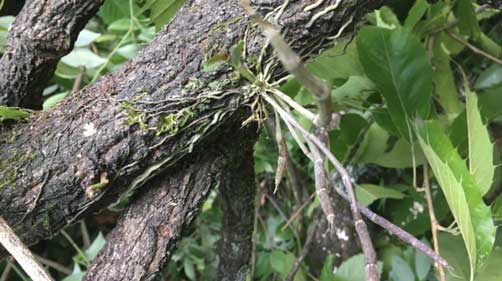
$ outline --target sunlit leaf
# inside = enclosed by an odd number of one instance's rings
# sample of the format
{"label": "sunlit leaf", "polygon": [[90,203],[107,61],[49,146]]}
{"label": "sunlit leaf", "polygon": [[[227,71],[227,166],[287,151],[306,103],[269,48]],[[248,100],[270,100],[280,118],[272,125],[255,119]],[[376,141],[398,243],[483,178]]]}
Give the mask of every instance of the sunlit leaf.
{"label": "sunlit leaf", "polygon": [[449,206],[461,232],[469,257],[471,268],[471,278],[474,273],[479,268],[489,255],[495,239],[495,228],[492,221],[490,208],[484,204],[479,188],[470,174],[464,162],[453,147],[451,143],[438,124],[432,121],[428,121],[421,125],[419,129],[419,138],[420,144],[435,175],[444,193]]}
{"label": "sunlit leaf", "polygon": [[408,29],[412,30],[415,26],[425,14],[430,5],[428,4],[426,0],[417,0],[412,7],[408,13],[408,15],[404,23],[404,27]]}
{"label": "sunlit leaf", "polygon": [[101,34],[84,29],[79,34],[75,43],[74,47],[83,47],[88,45],[93,42],[96,38],[98,38]]}
{"label": "sunlit leaf", "polygon": [[28,117],[29,116],[29,112],[20,108],[3,106],[0,105],[0,121],[5,120],[11,120],[24,119]]}
{"label": "sunlit leaf", "polygon": [[474,86],[475,89],[480,90],[495,87],[502,86],[502,65],[494,63],[480,74]]}
{"label": "sunlit leaf", "polygon": [[481,117],[478,107],[477,97],[475,93],[469,90],[466,85],[466,108],[468,133],[469,155],[469,169],[482,195],[486,194],[490,188],[492,184],[495,171],[495,167],[493,164],[493,152],[494,148],[487,129],[483,123]]}
{"label": "sunlit leaf", "polygon": [[51,108],[54,107],[57,103],[61,102],[64,98],[68,96],[69,92],[67,91],[64,92],[52,95],[44,101],[42,106],[44,111],[46,111]]}
{"label": "sunlit leaf", "polygon": [[377,185],[369,184],[361,184],[356,186],[356,196],[359,202],[364,205],[369,205],[375,201],[375,200],[387,198],[392,199],[400,199],[404,198],[404,194],[397,190]]}
{"label": "sunlit leaf", "polygon": [[67,65],[78,68],[80,66],[84,66],[87,68],[94,68],[99,66],[107,60],[97,55],[86,48],[77,48],[67,55],[60,60]]}

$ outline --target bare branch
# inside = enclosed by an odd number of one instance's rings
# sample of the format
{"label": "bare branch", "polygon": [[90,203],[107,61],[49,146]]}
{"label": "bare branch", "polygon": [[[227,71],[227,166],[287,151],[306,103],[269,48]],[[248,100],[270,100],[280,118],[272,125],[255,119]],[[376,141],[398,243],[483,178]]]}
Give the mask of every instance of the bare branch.
{"label": "bare branch", "polygon": [[41,1],[27,1],[23,8],[15,20],[9,33],[4,53],[0,60],[0,105],[32,107],[36,108],[40,106],[41,93],[54,72],[59,59],[71,51],[79,33],[85,26],[91,17],[95,15],[103,0],[45,0]]}

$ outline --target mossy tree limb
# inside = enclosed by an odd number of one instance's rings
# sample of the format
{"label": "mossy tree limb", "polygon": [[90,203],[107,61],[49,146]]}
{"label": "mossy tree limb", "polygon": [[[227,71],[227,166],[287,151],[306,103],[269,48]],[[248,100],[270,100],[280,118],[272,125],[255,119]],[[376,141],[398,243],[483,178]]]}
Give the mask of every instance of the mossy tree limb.
{"label": "mossy tree limb", "polygon": [[[0,190],[0,213],[27,244],[33,244],[52,235],[65,226],[114,202],[122,191],[131,185],[139,187],[152,177],[179,163],[184,157],[192,152],[200,153],[200,148],[210,146],[229,128],[238,128],[249,115],[248,105],[253,96],[248,96],[243,80],[237,80],[231,67],[224,66],[213,72],[202,72],[204,61],[221,51],[227,51],[243,38],[247,28],[251,28],[247,38],[247,57],[259,56],[264,40],[249,24],[237,1],[215,0],[190,0],[180,11],[178,15],[135,59],[127,63],[115,73],[102,78],[95,83],[72,96],[49,112],[33,114],[28,122],[18,124],[0,136],[0,165],[16,166],[16,173]],[[355,11],[359,15],[374,7],[364,1],[356,2],[352,6],[343,7],[316,20],[310,28],[305,27],[312,15],[322,10],[324,6],[308,12],[303,12],[304,4],[297,2],[290,4],[279,20],[288,41],[295,42],[293,48],[299,53],[306,49],[313,54],[312,42],[316,42],[314,49],[325,45],[323,40],[336,32]],[[158,133],[159,125],[164,125],[161,118],[183,110],[191,113],[188,119],[174,125],[177,130]],[[259,12],[265,13],[283,4],[281,0],[261,2],[257,0]],[[130,103],[142,122],[127,122],[132,114],[123,108],[125,103]],[[104,172],[109,183],[98,191],[90,187],[100,182]],[[274,70],[275,79],[284,72],[277,66]],[[187,87],[194,79],[198,80],[197,87]],[[28,152],[33,157],[15,157]],[[1,169],[0,178],[6,178],[5,170]],[[210,13],[214,8],[218,7],[218,13]],[[325,1],[328,6],[335,1]]]}

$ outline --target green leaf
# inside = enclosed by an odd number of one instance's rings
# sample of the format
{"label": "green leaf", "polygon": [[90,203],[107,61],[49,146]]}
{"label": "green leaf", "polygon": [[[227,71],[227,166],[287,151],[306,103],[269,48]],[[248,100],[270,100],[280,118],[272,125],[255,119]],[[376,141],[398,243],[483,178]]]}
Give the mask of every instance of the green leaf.
{"label": "green leaf", "polygon": [[495,247],[490,256],[476,277],[476,280],[489,281],[500,281],[500,277],[502,276],[501,264],[502,264],[502,247]]}
{"label": "green leaf", "polygon": [[196,277],[195,268],[194,264],[190,258],[187,257],[183,259],[183,267],[185,275],[191,280],[196,280]]}
{"label": "green leaf", "polygon": [[438,233],[438,242],[440,246],[440,255],[447,260],[452,269],[450,270],[445,270],[446,276],[447,281],[462,281],[469,280],[470,275],[470,271],[468,255],[463,242],[462,237],[443,232]]}
{"label": "green leaf", "polygon": [[502,221],[502,196],[498,196],[492,206],[493,217],[495,221]]}
{"label": "green leaf", "polygon": [[368,97],[372,93],[376,92],[375,84],[370,80],[366,77],[362,76],[350,76],[346,82],[343,85],[332,90],[331,94],[332,100],[335,104],[344,108],[348,107],[351,108],[363,108],[363,103]]}
{"label": "green leaf", "polygon": [[437,97],[440,104],[445,110],[448,113],[459,114],[462,110],[462,105],[460,101],[450,63],[450,55],[444,47],[444,40],[448,37],[443,33],[439,33],[436,37],[433,48],[433,52],[432,63],[434,67],[434,92]]}
{"label": "green leaf", "polygon": [[414,274],[411,268],[405,260],[404,260],[399,256],[396,255],[392,257],[392,269],[389,273],[389,280],[392,281],[414,281],[415,279]]}
{"label": "green leaf", "polygon": [[283,281],[286,276],[287,276],[292,267],[295,260],[295,258],[293,254],[289,252],[285,252],[276,250],[277,251],[273,251],[270,255],[270,258],[271,266],[275,272],[279,273],[281,277]]}
{"label": "green leaf", "polygon": [[89,69],[97,67],[106,62],[107,60],[97,55],[86,48],[76,48],[70,53],[62,58],[61,61],[66,65],[78,68],[80,66],[84,66]]}
{"label": "green leaf", "polygon": [[75,264],[72,272],[71,275],[68,276],[61,280],[64,281],[78,281],[82,280],[82,279],[85,274],[85,272],[83,272],[78,264]]}
{"label": "green leaf", "polygon": [[481,31],[476,17],[476,13],[473,4],[471,0],[457,0],[456,6],[454,11],[456,16],[458,19],[458,26],[462,34],[470,36],[474,39],[477,39],[480,35]]}
{"label": "green leaf", "polygon": [[400,135],[397,129],[392,121],[390,114],[387,108],[381,107],[375,107],[371,112],[373,117],[378,125],[385,130],[389,134],[396,137],[399,137]]}
{"label": "green leaf", "polygon": [[502,93],[502,85],[487,89],[480,93],[478,100],[479,108],[484,120],[491,121],[500,121],[502,118],[502,108],[500,105],[502,102],[502,95],[499,93]]}
{"label": "green leaf", "polygon": [[[130,16],[129,2],[124,0],[108,0],[103,3],[100,9],[98,15],[100,16],[104,23],[108,25],[122,18],[129,18]],[[133,4],[133,8],[138,8],[135,2]]]}
{"label": "green leaf", "polygon": [[427,11],[430,5],[428,4],[426,0],[417,0],[412,7],[409,12],[407,18],[406,18],[404,23],[404,27],[410,30],[412,30],[415,26],[425,14]]}
{"label": "green leaf", "polygon": [[421,125],[418,136],[420,144],[435,175],[444,193],[449,206],[461,232],[469,257],[471,269],[471,281],[474,273],[479,268],[489,255],[495,239],[495,228],[491,216],[491,211],[489,207],[484,204],[480,191],[468,170],[464,162],[453,147],[451,143],[438,124],[432,121],[428,121]]}
{"label": "green leaf", "polygon": [[[343,262],[340,267],[335,273],[335,281],[366,281],[366,276],[364,268],[365,268],[365,263],[363,254],[359,254],[351,257]],[[379,273],[381,273],[383,264],[379,261],[377,265]]]}
{"label": "green leaf", "polygon": [[474,88],[478,90],[486,89],[496,87],[502,86],[502,65],[493,63],[489,68],[488,68],[481,73],[475,83]]}
{"label": "green leaf", "polygon": [[366,119],[360,115],[356,113],[347,113],[342,116],[340,121],[339,128],[329,133],[330,139],[330,144],[331,150],[335,155],[338,159],[345,160],[351,150],[354,146],[358,144],[358,141],[365,130],[368,126],[368,123]]}
{"label": "green leaf", "polygon": [[469,170],[480,190],[482,196],[488,192],[492,185],[495,172],[495,167],[493,164],[493,154],[494,148],[491,142],[487,128],[483,123],[481,117],[478,107],[477,97],[475,93],[470,90],[466,84],[465,88],[466,94],[466,103],[467,123],[468,133],[469,155]]}
{"label": "green leaf", "polygon": [[375,200],[387,198],[394,199],[400,199],[404,198],[404,194],[394,189],[372,184],[362,184],[356,186],[356,197],[360,203],[367,206],[374,202]]}
{"label": "green leaf", "polygon": [[131,26],[131,22],[130,18],[126,17],[128,18],[121,18],[115,21],[108,25],[107,29],[111,31],[122,31],[124,32],[129,30]]}
{"label": "green leaf", "polygon": [[44,111],[46,111],[53,107],[58,103],[62,101],[64,98],[68,96],[69,92],[70,91],[66,91],[64,92],[52,95],[44,101],[42,107]]}
{"label": "green leaf", "polygon": [[89,261],[91,261],[95,259],[100,250],[104,247],[106,243],[106,239],[105,238],[101,232],[99,232],[99,233],[93,241],[92,243],[84,252]]}
{"label": "green leaf", "polygon": [[127,59],[131,59],[135,57],[136,57],[137,53],[139,52],[140,48],[138,45],[139,44],[127,44],[117,49],[117,53]]}
{"label": "green leaf", "polygon": [[383,6],[383,7],[379,9],[374,11],[374,15],[376,24],[379,28],[380,27],[388,29],[394,29],[400,27],[401,25],[397,17],[394,13],[389,7],[385,6]]}
{"label": "green leaf", "polygon": [[147,11],[145,10],[150,10],[150,16],[151,20],[155,23],[156,29],[159,30],[173,18],[178,10],[182,7],[186,0],[146,0],[145,4],[142,8],[142,12]]}
{"label": "green leaf", "polygon": [[329,255],[325,260],[323,267],[321,271],[319,281],[333,281],[334,279],[333,269],[334,265],[334,260],[333,255]]}
{"label": "green leaf", "polygon": [[88,45],[93,42],[96,38],[98,38],[101,34],[90,31],[86,29],[83,29],[79,34],[75,43],[74,47],[83,47]]}
{"label": "green leaf", "polygon": [[[378,124],[374,123],[368,130],[363,140],[352,161],[355,163],[372,163],[383,167],[394,168],[406,168],[413,167],[413,161],[411,145],[407,141],[402,138],[396,140],[396,138],[390,135],[382,128]],[[415,160],[415,164],[420,165],[424,159],[420,152],[418,144],[414,143]]]}
{"label": "green leaf", "polygon": [[29,116],[29,112],[20,108],[16,107],[14,107],[0,106],[0,121],[5,120],[13,120],[24,119],[28,117]]}
{"label": "green leaf", "polygon": [[221,65],[225,64],[228,60],[228,55],[225,53],[217,53],[217,54],[207,60],[203,65],[203,71],[206,72],[212,72],[218,69]]}
{"label": "green leaf", "polygon": [[411,141],[412,135],[408,120],[418,116],[425,119],[428,114],[432,89],[432,68],[424,48],[419,40],[404,29],[389,30],[375,27],[364,27],[357,36],[357,44],[360,60],[363,65],[367,75],[373,82],[384,97],[391,117],[401,135]]}
{"label": "green leaf", "polygon": [[313,73],[313,74],[322,79],[330,81],[337,79],[347,80],[351,76],[364,76],[364,71],[359,59],[355,40],[351,41],[347,40],[339,40],[335,46],[323,52],[305,66]]}
{"label": "green leaf", "polygon": [[[427,276],[431,269],[432,262],[430,258],[421,252],[422,251],[415,250],[414,257],[414,263],[415,273],[419,281],[421,281],[426,280]],[[428,242],[424,239],[421,241],[423,242],[430,246]]]}

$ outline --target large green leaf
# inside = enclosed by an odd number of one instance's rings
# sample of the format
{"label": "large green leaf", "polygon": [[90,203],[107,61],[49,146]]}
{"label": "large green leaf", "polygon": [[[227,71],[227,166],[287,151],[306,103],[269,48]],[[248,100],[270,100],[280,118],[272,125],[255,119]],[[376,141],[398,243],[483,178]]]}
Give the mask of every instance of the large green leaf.
{"label": "large green leaf", "polygon": [[432,89],[432,68],[424,48],[419,40],[405,29],[390,30],[374,27],[365,27],[358,33],[357,44],[360,60],[368,77],[372,80],[385,99],[392,119],[402,136],[410,140],[412,135],[408,120],[418,116],[426,118],[428,114]]}
{"label": "large green leaf", "polygon": [[491,211],[489,207],[484,204],[479,188],[469,172],[465,163],[454,148],[446,135],[438,124],[433,121],[428,121],[420,126],[418,136],[420,144],[427,159],[444,193],[449,206],[461,232],[469,257],[471,268],[471,281],[474,273],[483,263],[489,255],[493,245],[495,237],[495,228],[491,216]]}
{"label": "large green leaf", "polygon": [[476,94],[469,90],[468,86],[466,86],[466,108],[468,133],[469,155],[469,170],[479,188],[482,195],[486,194],[490,188],[492,184],[495,171],[495,167],[493,164],[493,152],[494,148],[489,136],[487,129],[482,122],[481,116],[478,107],[477,97]]}

